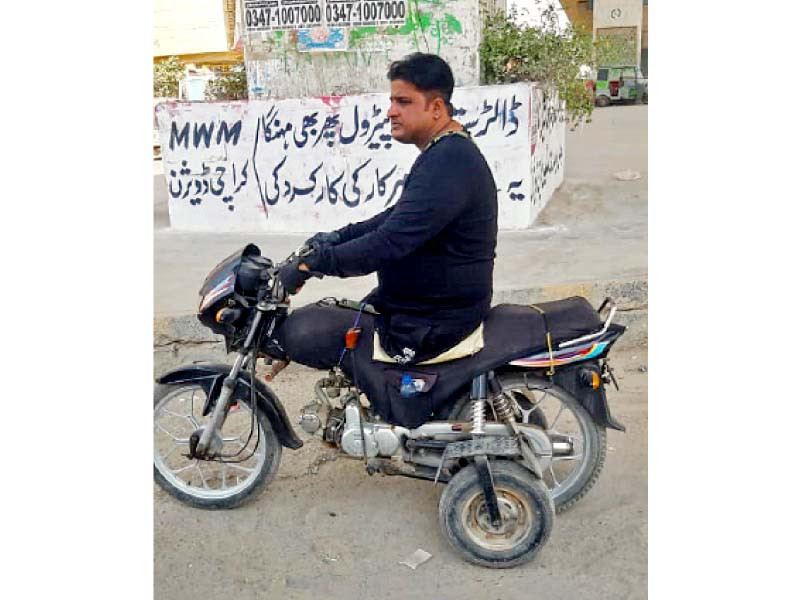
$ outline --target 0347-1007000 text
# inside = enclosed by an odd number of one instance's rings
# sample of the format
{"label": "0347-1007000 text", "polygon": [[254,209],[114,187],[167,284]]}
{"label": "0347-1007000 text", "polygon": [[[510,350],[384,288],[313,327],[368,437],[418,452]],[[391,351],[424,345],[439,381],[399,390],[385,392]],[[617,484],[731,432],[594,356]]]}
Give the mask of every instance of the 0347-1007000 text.
{"label": "0347-1007000 text", "polygon": [[406,0],[245,0],[245,25],[247,31],[273,31],[328,26],[348,27],[367,25],[399,25],[404,23],[407,13]]}

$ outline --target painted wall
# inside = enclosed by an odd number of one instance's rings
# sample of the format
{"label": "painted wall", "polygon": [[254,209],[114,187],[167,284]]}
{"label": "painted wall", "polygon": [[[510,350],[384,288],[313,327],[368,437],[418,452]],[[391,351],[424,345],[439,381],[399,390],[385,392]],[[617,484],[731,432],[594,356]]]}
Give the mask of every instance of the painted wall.
{"label": "painted wall", "polygon": [[[175,230],[263,232],[311,232],[332,229],[373,216],[399,200],[404,180],[418,153],[415,146],[396,143],[388,133],[387,98],[385,93],[349,96],[224,103],[161,103],[156,109],[168,188],[170,223]],[[457,88],[452,96],[457,119],[468,129],[489,163],[498,187],[500,229],[527,229],[563,179],[565,126],[560,104],[529,84],[510,85]]]}
{"label": "painted wall", "polygon": [[623,27],[636,27],[641,28],[643,13],[643,4],[642,0],[595,0],[593,11],[593,22],[595,28]]}
{"label": "painted wall", "polygon": [[638,67],[641,60],[643,13],[643,0],[595,0],[593,12],[593,23],[595,35],[614,33],[621,33],[625,28],[629,28],[636,42],[635,55],[632,57]]}
{"label": "painted wall", "polygon": [[[479,85],[479,57],[480,25],[479,0],[409,0],[405,24],[396,26],[340,28],[247,33],[242,27],[250,100],[258,99],[342,95],[383,91],[386,86],[386,71],[391,62],[415,51],[436,53],[443,57],[453,69],[456,87]],[[310,48],[307,39],[330,35],[332,49]]]}
{"label": "painted wall", "polygon": [[192,54],[214,52],[224,52],[228,50],[224,4],[222,0],[154,0],[154,47],[153,56],[164,56]]}

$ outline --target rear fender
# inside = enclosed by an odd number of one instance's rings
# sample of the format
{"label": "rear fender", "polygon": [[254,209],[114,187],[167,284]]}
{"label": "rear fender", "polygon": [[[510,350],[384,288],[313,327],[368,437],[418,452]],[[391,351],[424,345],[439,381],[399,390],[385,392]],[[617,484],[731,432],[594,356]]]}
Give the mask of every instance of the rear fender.
{"label": "rear fender", "polygon": [[564,367],[557,368],[552,378],[554,383],[575,397],[589,413],[594,421],[600,426],[607,427],[624,432],[626,428],[611,415],[603,383],[596,390],[581,382],[579,373],[583,370],[594,370],[602,380],[602,369],[598,360],[587,360]]}
{"label": "rear fender", "polygon": [[[217,397],[221,389],[223,380],[227,377],[231,370],[231,365],[211,363],[200,363],[176,368],[168,372],[156,379],[156,383],[165,384],[197,383],[202,386],[208,398],[212,399]],[[282,405],[279,399],[267,385],[256,379],[255,385],[258,407],[267,417],[281,444],[286,447],[293,449],[298,449],[304,444],[295,434]],[[239,374],[233,396],[235,400],[249,400],[251,391],[250,374],[242,369]]]}

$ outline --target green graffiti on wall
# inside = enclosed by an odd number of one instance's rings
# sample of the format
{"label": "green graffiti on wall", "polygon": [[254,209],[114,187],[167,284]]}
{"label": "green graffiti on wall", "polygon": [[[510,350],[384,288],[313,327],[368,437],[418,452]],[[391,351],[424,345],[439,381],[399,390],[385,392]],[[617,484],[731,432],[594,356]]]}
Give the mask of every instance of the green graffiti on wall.
{"label": "green graffiti on wall", "polygon": [[349,40],[351,45],[356,45],[362,40],[369,37],[375,35],[378,31],[378,27],[358,27],[356,28],[352,28],[349,33]]}
{"label": "green graffiti on wall", "polygon": [[460,22],[457,18],[450,14],[446,13],[444,20],[448,33],[458,34],[462,33],[462,26]]}
{"label": "green graffiti on wall", "polygon": [[411,10],[402,26],[387,27],[379,30],[375,27],[363,27],[351,29],[350,40],[351,44],[356,45],[362,40],[379,34],[407,36],[413,35],[415,49],[420,50],[420,43],[417,34],[422,34],[427,51],[432,51],[428,46],[428,41],[425,35],[429,32],[432,37],[436,39],[436,54],[440,52],[442,44],[447,44],[452,36],[464,33],[461,22],[453,15],[446,12],[442,18],[436,17],[431,13],[419,10],[419,2],[431,4],[444,4],[444,0],[413,0],[417,7]]}

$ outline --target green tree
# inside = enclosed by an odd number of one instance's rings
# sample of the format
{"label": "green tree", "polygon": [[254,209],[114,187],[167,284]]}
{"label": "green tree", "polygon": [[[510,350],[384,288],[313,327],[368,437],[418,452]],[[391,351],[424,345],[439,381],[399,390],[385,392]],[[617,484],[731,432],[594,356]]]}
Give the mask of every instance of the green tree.
{"label": "green tree", "polygon": [[590,36],[574,30],[571,26],[561,33],[558,29],[555,12],[550,9],[544,11],[541,27],[530,27],[515,23],[516,12],[514,8],[507,16],[501,13],[487,13],[484,21],[482,42],[479,49],[482,77],[486,85],[524,81],[538,82],[546,88],[554,89],[565,102],[568,118],[576,122],[590,115],[593,107],[591,93],[579,76],[582,65],[592,65],[592,42]]}
{"label": "green tree", "polygon": [[615,39],[603,39],[596,45],[592,40],[591,33],[579,30],[569,25],[563,31],[559,29],[557,16],[553,7],[543,10],[541,25],[534,27],[517,24],[515,7],[507,15],[497,12],[487,12],[484,17],[483,38],[479,49],[481,64],[482,82],[486,84],[498,84],[525,81],[538,82],[547,89],[556,90],[565,104],[568,117],[574,124],[589,118],[593,109],[592,95],[581,75],[582,68],[596,69],[597,45],[602,48],[605,56],[620,52],[619,45],[626,42]]}
{"label": "green tree", "polygon": [[154,64],[153,81],[154,97],[177,97],[179,92],[179,82],[183,77],[185,71],[184,66],[176,56],[172,56],[164,60]]}
{"label": "green tree", "polygon": [[246,100],[248,97],[248,90],[246,72],[243,64],[234,66],[231,70],[219,74],[206,85],[205,94],[207,100],[212,101],[241,100]]}
{"label": "green tree", "polygon": [[598,35],[594,43],[596,61],[598,66],[630,66],[636,64],[636,41],[635,34],[632,32],[627,34],[613,33],[615,34]]}

